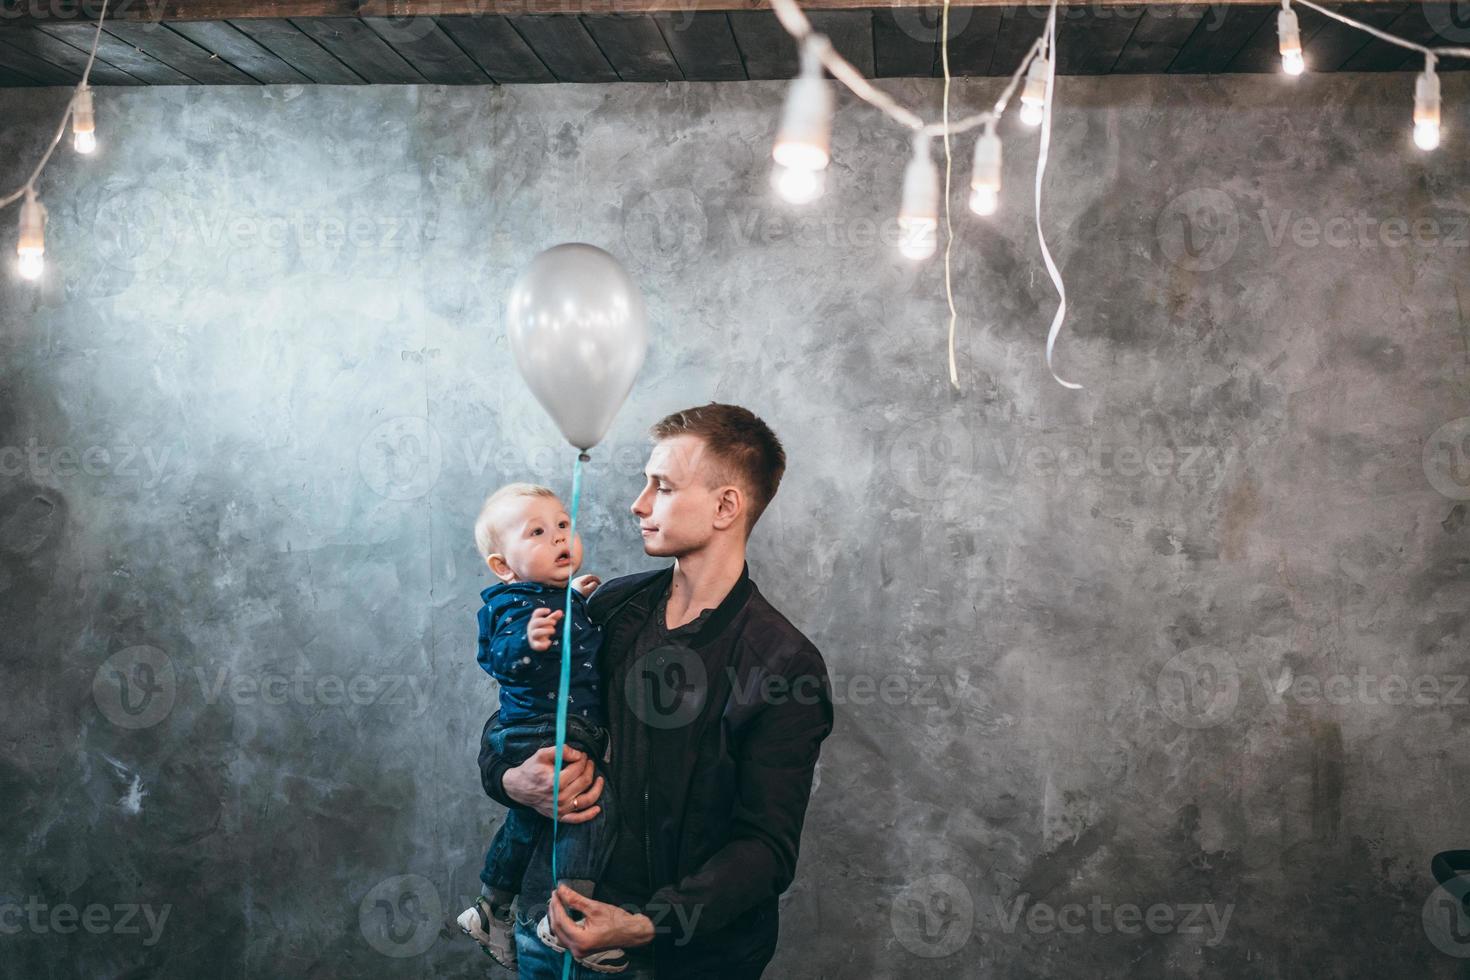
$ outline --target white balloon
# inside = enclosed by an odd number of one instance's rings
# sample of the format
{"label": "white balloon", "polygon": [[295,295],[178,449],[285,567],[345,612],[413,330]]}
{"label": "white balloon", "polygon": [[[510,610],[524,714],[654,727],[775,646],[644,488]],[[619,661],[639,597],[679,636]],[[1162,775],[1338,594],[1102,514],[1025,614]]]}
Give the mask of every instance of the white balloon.
{"label": "white balloon", "polygon": [[567,242],[538,254],[513,285],[507,306],[507,334],[516,364],[528,386],[571,444],[584,451],[601,441],[628,394],[646,356],[649,339],[646,306],[638,286],[614,257],[596,246]]}

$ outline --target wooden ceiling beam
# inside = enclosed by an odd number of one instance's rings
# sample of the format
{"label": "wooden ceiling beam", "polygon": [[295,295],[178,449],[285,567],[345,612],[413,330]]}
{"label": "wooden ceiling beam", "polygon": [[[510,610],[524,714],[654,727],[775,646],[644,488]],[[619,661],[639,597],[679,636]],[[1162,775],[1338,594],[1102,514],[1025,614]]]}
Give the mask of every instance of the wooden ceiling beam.
{"label": "wooden ceiling beam", "polygon": [[[507,16],[555,14],[695,13],[705,11],[746,11],[770,9],[768,0],[109,0],[107,18],[122,21],[210,21],[300,18],[382,18]],[[103,0],[0,0],[0,31],[7,26],[35,26],[83,22],[96,19]],[[803,8],[810,11],[916,7],[935,8],[934,0],[802,0]],[[1066,7],[1089,8],[1114,7],[1135,9],[1179,6],[1177,0],[1093,0],[1087,3],[1062,3]],[[954,7],[1016,7],[1016,0],[951,0]],[[1262,5],[1263,0],[1213,0],[1204,7],[1219,4]],[[1044,12],[1047,4],[1033,0],[1025,5]],[[1346,0],[1350,3],[1369,3],[1373,0]]]}

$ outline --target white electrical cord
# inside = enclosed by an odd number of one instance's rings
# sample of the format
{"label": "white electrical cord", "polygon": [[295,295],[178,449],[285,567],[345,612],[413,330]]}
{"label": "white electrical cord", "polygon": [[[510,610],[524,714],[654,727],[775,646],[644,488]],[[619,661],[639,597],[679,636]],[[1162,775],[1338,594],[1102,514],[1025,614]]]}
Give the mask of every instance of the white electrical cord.
{"label": "white electrical cord", "polygon": [[1387,42],[1401,47],[1428,55],[1470,58],[1470,47],[1430,47],[1393,35],[1367,24],[1321,6],[1309,0],[1288,0],[1292,4],[1298,4],[1316,11],[1328,17],[1356,28]]}
{"label": "white electrical cord", "polygon": [[[1039,236],[1040,191],[1046,163],[1055,68],[1055,24],[1057,0],[1051,0],[1047,30],[1031,45],[989,110],[954,121],[949,119],[950,74],[948,56],[948,31],[950,0],[945,0],[942,17],[941,54],[944,76],[943,116],[939,123],[929,123],[868,81],[854,66],[834,50],[826,38],[816,32],[795,0],[771,0],[771,7],[783,26],[799,42],[811,43],[823,66],[855,95],[920,136],[944,136],[945,157],[944,201],[946,236],[944,263],[945,289],[949,310],[948,343],[948,375],[952,386],[959,387],[956,351],[957,310],[954,299],[951,262],[953,238],[950,203],[952,154],[949,137],[999,120],[1033,61],[1044,49],[1051,53],[1042,138],[1036,181],[1036,204]],[[1042,237],[1041,244],[1044,260],[1061,299],[1047,341],[1047,363],[1050,370],[1053,347],[1066,311],[1065,287]],[[1070,389],[1081,387],[1058,378],[1053,369],[1053,378]]]}
{"label": "white electrical cord", "polygon": [[784,28],[799,42],[820,39],[816,49],[823,66],[859,98],[878,109],[902,125],[922,135],[933,136],[962,133],[996,119],[1003,112],[1031,61],[1043,44],[1044,38],[1039,38],[1028,50],[991,109],[954,122],[926,123],[919,115],[903,106],[864,77],[859,70],[834,50],[822,35],[815,33],[808,19],[795,0],[770,0],[771,8]]}
{"label": "white electrical cord", "polygon": [[[943,136],[945,144],[945,289],[949,306],[948,363],[950,383],[959,387],[954,339],[957,316],[952,287],[951,268],[952,229],[950,220],[951,150],[949,137],[998,120],[1034,59],[1043,51],[1046,56],[1046,84],[1034,196],[1036,227],[1043,260],[1060,300],[1048,332],[1044,354],[1048,369],[1059,384],[1076,390],[1083,386],[1061,379],[1054,368],[1054,350],[1067,309],[1065,284],[1048,247],[1041,225],[1042,188],[1049,155],[1056,71],[1056,27],[1058,0],[1050,0],[1045,30],[1026,53],[991,109],[953,122],[949,118],[951,77],[948,58],[949,0],[943,2],[941,53],[944,76],[943,114],[940,123],[929,123],[871,83],[849,62],[839,55],[824,36],[816,33],[795,0],[769,0],[782,26],[798,41],[812,43],[824,67],[858,97],[921,136]],[[1285,8],[1295,3],[1402,48],[1423,53],[1430,72],[1437,57],[1470,58],[1470,47],[1431,47],[1401,38],[1308,0],[1282,0]]]}
{"label": "white electrical cord", "polygon": [[951,133],[949,127],[949,110],[951,77],[948,54],[948,44],[950,0],[944,0],[941,24],[941,57],[943,73],[943,141],[945,157],[944,208],[946,235],[944,258],[944,276],[946,296],[949,310],[948,337],[947,344],[949,379],[952,386],[959,389],[955,344],[957,315],[952,283],[952,266],[951,255],[954,235],[951,220],[951,184],[952,164]]}
{"label": "white electrical cord", "polygon": [[1067,388],[1080,389],[1081,385],[1064,380],[1057,373],[1053,364],[1054,346],[1066,313],[1066,294],[1064,282],[1047,245],[1041,222],[1042,186],[1047,164],[1052,122],[1056,61],[1056,21],[1058,0],[1051,0],[1050,10],[1046,26],[1047,83],[1043,105],[1043,117],[1040,136],[1034,195],[1036,227],[1043,260],[1059,296],[1059,305],[1054,315],[1046,340],[1045,358],[1048,369],[1057,382]]}
{"label": "white electrical cord", "polygon": [[56,132],[35,168],[22,186],[12,193],[0,199],[0,209],[35,191],[35,185],[57,146],[65,133],[66,126],[71,116],[78,94],[87,87],[91,70],[94,63],[102,29],[102,25],[106,15],[108,0],[104,0],[98,19],[93,41],[81,79],[75,88],[64,112]]}

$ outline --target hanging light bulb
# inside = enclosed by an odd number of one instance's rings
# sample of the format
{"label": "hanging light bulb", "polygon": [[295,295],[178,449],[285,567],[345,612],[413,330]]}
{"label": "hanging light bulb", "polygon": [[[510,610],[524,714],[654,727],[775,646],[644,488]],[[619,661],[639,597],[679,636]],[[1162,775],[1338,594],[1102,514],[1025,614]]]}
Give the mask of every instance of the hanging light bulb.
{"label": "hanging light bulb", "polygon": [[1424,71],[1417,77],[1415,89],[1414,126],[1414,140],[1417,146],[1426,151],[1434,149],[1440,144],[1440,84],[1435,69],[1435,56],[1427,53]]}
{"label": "hanging light bulb", "polygon": [[1028,69],[1021,95],[1020,119],[1027,125],[1036,126],[1042,123],[1049,68],[1048,60],[1044,54],[1038,54],[1032,61]]}
{"label": "hanging light bulb", "polygon": [[772,169],[771,180],[773,187],[782,198],[791,204],[803,204],[808,203],[820,197],[825,187],[825,170],[814,170],[777,165]]}
{"label": "hanging light bulb", "polygon": [[993,120],[986,124],[984,131],[976,142],[972,172],[969,206],[976,215],[985,216],[994,214],[998,207],[998,197],[1001,185],[1001,141],[995,131]]}
{"label": "hanging light bulb", "polygon": [[29,280],[39,279],[44,269],[44,225],[46,213],[45,209],[36,198],[34,191],[28,189],[20,214],[19,240],[17,245],[18,271],[22,277]]}
{"label": "hanging light bulb", "polygon": [[1289,0],[1283,0],[1281,9],[1278,13],[1279,50],[1282,58],[1282,66],[1285,73],[1295,76],[1302,74],[1305,66],[1297,16],[1289,5]]}
{"label": "hanging light bulb", "polygon": [[935,252],[937,245],[939,182],[937,170],[930,153],[929,138],[921,134],[914,138],[914,154],[904,172],[901,210],[898,219],[900,237],[898,244],[901,255],[916,261],[926,259]]}
{"label": "hanging light bulb", "polygon": [[771,154],[779,166],[799,170],[820,171],[828,165],[830,158],[830,133],[833,110],[833,98],[830,86],[824,77],[820,56],[822,46],[828,42],[822,35],[810,35],[802,46],[800,73],[788,89],[780,129]]}
{"label": "hanging light bulb", "polygon": [[72,118],[75,150],[83,154],[89,154],[95,151],[97,145],[95,131],[95,118],[93,96],[90,86],[82,86],[76,95],[72,111]]}

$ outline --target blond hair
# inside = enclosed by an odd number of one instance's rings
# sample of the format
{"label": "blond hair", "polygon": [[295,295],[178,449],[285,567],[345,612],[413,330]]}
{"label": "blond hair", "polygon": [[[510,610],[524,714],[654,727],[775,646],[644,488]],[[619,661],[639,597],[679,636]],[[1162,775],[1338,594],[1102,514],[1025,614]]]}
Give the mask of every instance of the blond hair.
{"label": "blond hair", "polygon": [[689,434],[701,439],[715,465],[706,470],[707,486],[712,489],[725,483],[741,483],[747,494],[747,535],[776,494],[786,467],[786,456],[780,441],[765,422],[749,410],[740,406],[712,402],[668,415],[654,424],[649,431],[656,441]]}
{"label": "blond hair", "polygon": [[505,485],[490,494],[483,504],[474,526],[475,541],[481,557],[486,558],[493,553],[499,552],[503,543],[500,537],[500,530],[495,521],[495,513],[505,501],[517,497],[544,497],[557,498],[557,494],[547,487],[529,483],[519,482]]}

